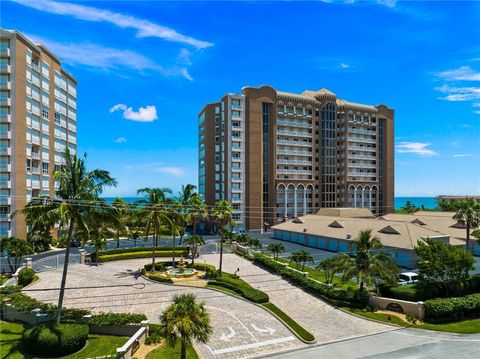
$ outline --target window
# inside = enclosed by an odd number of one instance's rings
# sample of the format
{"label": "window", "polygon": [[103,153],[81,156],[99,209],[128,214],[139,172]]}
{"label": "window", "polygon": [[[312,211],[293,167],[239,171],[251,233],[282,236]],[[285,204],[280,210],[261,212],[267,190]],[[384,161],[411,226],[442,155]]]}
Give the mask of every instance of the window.
{"label": "window", "polygon": [[49,172],[49,163],[47,163],[43,162],[42,165],[42,172],[43,174],[47,174],[48,176]]}
{"label": "window", "polygon": [[[49,111],[48,107],[44,106],[42,108],[42,116],[44,119],[48,119],[49,117]],[[48,132],[48,129],[47,130]]]}

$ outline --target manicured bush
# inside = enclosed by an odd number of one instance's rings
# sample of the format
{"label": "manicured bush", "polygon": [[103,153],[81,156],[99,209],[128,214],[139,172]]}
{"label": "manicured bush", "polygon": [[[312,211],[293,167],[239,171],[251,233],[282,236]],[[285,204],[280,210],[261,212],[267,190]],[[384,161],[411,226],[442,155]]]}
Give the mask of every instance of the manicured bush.
{"label": "manicured bush", "polygon": [[149,329],[149,334],[147,338],[145,340],[145,344],[148,345],[157,344],[161,342],[162,340],[161,326],[157,324],[150,324],[148,325]]}
{"label": "manicured bush", "polygon": [[21,291],[23,287],[19,285],[16,285],[12,286],[8,286],[0,289],[0,294],[5,295],[15,293],[17,293]]}
{"label": "manicured bush", "polygon": [[480,293],[459,297],[437,299],[427,300],[424,305],[425,311],[425,317],[427,321],[437,322],[442,321],[451,321],[460,320],[467,317],[480,317]]}
{"label": "manicured bush", "polygon": [[[115,254],[103,254],[99,256],[100,262],[107,262],[119,260],[133,259],[142,258],[147,258],[152,257],[152,251],[140,251],[138,252],[134,252]],[[155,253],[155,257],[172,257],[172,251],[159,251]],[[175,253],[178,256],[183,256],[187,255],[187,252],[182,252],[180,251]]]}
{"label": "manicured bush", "polygon": [[43,323],[28,329],[23,333],[22,340],[22,346],[28,353],[41,356],[56,357],[71,354],[77,352],[85,346],[88,335],[88,326],[83,324],[63,323]]}
{"label": "manicured bush", "polygon": [[415,284],[410,284],[395,286],[390,286],[383,284],[379,286],[380,293],[382,296],[402,300],[411,301],[415,302],[421,300],[419,295]]}
{"label": "manicured bush", "polygon": [[165,275],[161,274],[150,273],[146,273],[145,276],[150,279],[158,282],[171,283],[173,283],[173,280],[169,277]]}
{"label": "manicured bush", "polygon": [[[139,246],[141,247],[126,248],[122,248],[107,250],[103,252],[102,251],[102,255],[123,254],[123,253],[146,252],[152,252],[152,247],[150,246]],[[171,252],[173,248],[172,246],[159,246],[155,248],[158,251],[164,252],[166,251]],[[189,247],[187,246],[175,246],[175,251],[180,253],[183,252],[187,251],[188,254]]]}
{"label": "manicured bush", "polygon": [[232,275],[225,273],[223,273],[221,278],[219,277],[214,280],[209,281],[207,284],[211,285],[220,286],[234,291],[246,299],[251,301],[255,303],[265,303],[269,301],[269,296],[265,293],[252,287],[244,281],[238,278],[232,278]]}
{"label": "manicured bush", "polygon": [[279,274],[294,284],[337,306],[350,306],[365,307],[368,302],[368,293],[358,291],[360,290],[342,289],[337,289],[311,279],[301,273],[283,265],[261,253],[254,254],[255,262],[266,268]]}
{"label": "manicured bush", "polygon": [[18,278],[18,284],[24,287],[31,283],[34,280],[35,276],[35,271],[31,268],[23,268],[19,271]]}
{"label": "manicured bush", "polygon": [[129,313],[101,313],[92,316],[89,322],[90,325],[106,326],[129,325],[135,324],[139,324],[148,318],[143,314]]}

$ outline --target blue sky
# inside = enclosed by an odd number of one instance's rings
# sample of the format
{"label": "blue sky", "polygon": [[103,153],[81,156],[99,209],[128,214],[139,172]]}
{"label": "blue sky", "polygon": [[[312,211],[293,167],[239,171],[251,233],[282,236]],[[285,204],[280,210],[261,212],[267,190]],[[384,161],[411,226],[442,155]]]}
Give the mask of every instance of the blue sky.
{"label": "blue sky", "polygon": [[197,114],[205,103],[215,101],[228,92],[239,92],[242,86],[269,84],[280,90],[295,92],[325,88],[350,101],[371,104],[386,103],[396,110],[396,196],[430,196],[440,194],[480,194],[480,25],[480,2],[398,2],[394,1],[242,2],[81,1],[72,2],[15,0],[1,3],[1,27],[16,29],[45,44],[62,59],[64,67],[78,79],[78,132],[79,152],[87,152],[89,166],[107,169],[118,179],[119,186],[105,195],[134,195],[137,188],[148,186],[179,188],[181,184],[197,182]]}

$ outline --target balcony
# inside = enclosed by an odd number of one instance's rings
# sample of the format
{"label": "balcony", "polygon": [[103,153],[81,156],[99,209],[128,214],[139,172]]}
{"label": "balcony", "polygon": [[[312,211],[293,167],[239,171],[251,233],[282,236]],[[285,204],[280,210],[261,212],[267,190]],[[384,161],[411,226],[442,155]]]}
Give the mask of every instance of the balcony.
{"label": "balcony", "polygon": [[352,145],[349,145],[348,148],[348,150],[361,151],[366,151],[375,152],[378,150],[374,147],[364,147]]}
{"label": "balcony", "polygon": [[277,119],[277,126],[285,126],[303,128],[312,128],[312,124],[304,121],[300,122],[284,120],[283,119],[279,119],[278,121]]}
{"label": "balcony", "polygon": [[298,146],[304,147],[308,146],[312,147],[312,143],[310,142],[302,142],[286,140],[277,140],[277,145],[281,145]]}
{"label": "balcony", "polygon": [[0,146],[0,154],[7,155],[11,155],[11,148],[7,146]]}
{"label": "balcony", "polygon": [[3,96],[5,97],[0,97],[0,104],[4,106],[11,106],[11,101],[10,97],[9,97]]}
{"label": "balcony", "polygon": [[356,163],[348,163],[348,167],[355,168],[361,168],[372,169],[376,169],[376,165],[372,164]]}
{"label": "balcony", "polygon": [[5,139],[11,139],[11,132],[9,131],[0,131],[0,138]]}
{"label": "balcony", "polygon": [[375,139],[359,137],[350,137],[349,136],[348,141],[353,142],[367,143],[376,144],[376,140]]}
{"label": "balcony", "polygon": [[376,160],[376,156],[357,155],[353,154],[348,154],[348,158],[351,159],[369,160]]}
{"label": "balcony", "polygon": [[374,178],[376,177],[376,173],[358,172],[349,171],[348,174],[349,177],[365,177]]}
{"label": "balcony", "polygon": [[11,82],[9,81],[3,81],[5,82],[0,82],[0,89],[5,90],[11,90]]}
{"label": "balcony", "polygon": [[296,137],[312,137],[313,135],[312,133],[306,132],[293,131],[281,130],[277,130],[277,135],[284,135]]}
{"label": "balcony", "polygon": [[10,74],[11,72],[11,66],[9,63],[8,65],[4,65],[0,67],[0,73],[6,73]]}
{"label": "balcony", "polygon": [[0,163],[0,171],[5,172],[11,172],[11,164],[4,163]]}
{"label": "balcony", "polygon": [[[1,215],[0,213],[0,221],[5,222],[9,220],[9,218],[10,214],[6,214],[2,213]],[[10,232],[9,230],[8,232]]]}
{"label": "balcony", "polygon": [[10,114],[6,114],[1,117],[0,118],[0,122],[4,122],[11,123],[11,116]]}
{"label": "balcony", "polygon": [[363,129],[354,129],[349,127],[348,130],[349,133],[361,134],[368,135],[376,135],[376,131]]}
{"label": "balcony", "polygon": [[40,181],[32,181],[32,189],[40,189]]}
{"label": "balcony", "polygon": [[0,197],[0,205],[11,205],[11,197]]}
{"label": "balcony", "polygon": [[32,174],[40,174],[41,170],[40,171],[40,167],[32,167],[31,170]]}
{"label": "balcony", "polygon": [[295,150],[277,150],[277,154],[290,155],[295,155],[308,156],[312,156],[312,152],[303,151]]}
{"label": "balcony", "polygon": [[0,181],[0,188],[11,188],[11,181],[9,180],[7,181]]}
{"label": "balcony", "polygon": [[11,52],[10,48],[5,47],[0,49],[0,56],[5,57],[9,57],[11,56]]}
{"label": "balcony", "polygon": [[277,164],[297,165],[301,165],[312,166],[313,164],[313,162],[312,161],[296,160],[292,160],[278,159],[277,162]]}

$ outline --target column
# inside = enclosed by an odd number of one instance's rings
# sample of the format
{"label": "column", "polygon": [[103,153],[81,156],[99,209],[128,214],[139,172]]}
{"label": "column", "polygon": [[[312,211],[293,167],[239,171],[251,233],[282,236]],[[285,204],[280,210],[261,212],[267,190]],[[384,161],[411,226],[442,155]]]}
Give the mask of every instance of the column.
{"label": "column", "polygon": [[368,199],[369,204],[369,208],[371,211],[372,207],[372,188],[369,188],[369,201]]}
{"label": "column", "polygon": [[297,189],[295,186],[294,191],[294,218],[297,217]]}
{"label": "column", "polygon": [[356,194],[357,188],[355,187],[353,191],[354,192],[354,196],[353,203],[354,203],[353,207],[356,208],[357,206],[357,204],[356,199],[357,201]]}
{"label": "column", "polygon": [[285,187],[284,190],[284,218],[287,219],[288,217],[288,213],[287,200],[288,202],[287,193],[287,187]]}
{"label": "column", "polygon": [[305,186],[303,192],[303,197],[304,211],[304,215],[308,214],[307,213],[307,206],[306,193],[307,189]]}
{"label": "column", "polygon": [[364,208],[364,188],[362,188],[361,197],[361,208]]}

